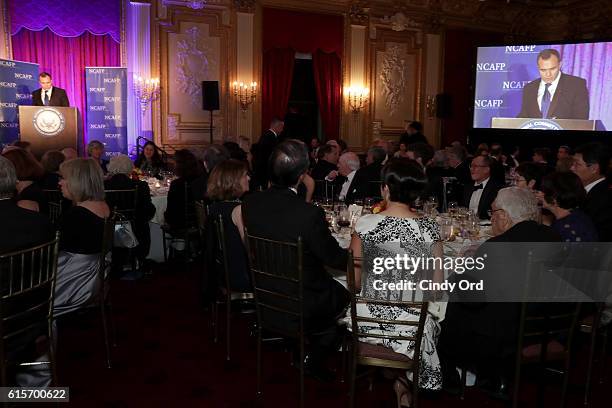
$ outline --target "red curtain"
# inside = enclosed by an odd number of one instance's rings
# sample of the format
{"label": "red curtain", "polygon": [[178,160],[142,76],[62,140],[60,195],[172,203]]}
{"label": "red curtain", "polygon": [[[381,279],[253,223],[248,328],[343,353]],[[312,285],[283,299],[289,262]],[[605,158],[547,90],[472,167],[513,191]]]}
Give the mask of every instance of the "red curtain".
{"label": "red curtain", "polygon": [[318,50],[313,53],[313,63],[314,77],[317,96],[325,138],[327,140],[339,138],[339,127],[342,102],[342,97],[341,93],[342,87],[341,60],[339,56],[335,52],[331,53],[326,53],[321,50]]}
{"label": "red curtain", "polygon": [[52,76],[54,85],[66,90],[71,105],[78,108],[83,118],[82,123],[86,123],[85,95],[85,66],[100,66],[107,67],[120,66],[120,44],[112,39],[111,34],[101,35],[96,35],[86,32],[77,37],[62,37],[55,34],[47,28],[41,31],[33,31],[22,29],[11,38],[14,60],[38,63],[41,71],[49,72]]}
{"label": "red curtain", "polygon": [[295,51],[291,49],[272,49],[264,52],[263,67],[262,90],[262,128],[267,129],[273,117],[284,118],[286,113],[291,89],[295,56]]}
{"label": "red curtain", "polygon": [[293,48],[296,52],[313,53],[318,49],[328,52],[336,52],[339,56],[343,56],[344,36],[344,16],[290,11],[263,7],[263,48],[264,52],[274,48]]}

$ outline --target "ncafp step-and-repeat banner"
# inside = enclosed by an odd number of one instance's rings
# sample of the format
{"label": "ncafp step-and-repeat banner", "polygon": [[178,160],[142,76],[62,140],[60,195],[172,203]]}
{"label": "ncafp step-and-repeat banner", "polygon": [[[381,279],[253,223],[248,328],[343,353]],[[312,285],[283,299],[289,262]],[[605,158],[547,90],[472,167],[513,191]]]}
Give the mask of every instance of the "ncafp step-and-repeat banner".
{"label": "ncafp step-and-repeat banner", "polygon": [[19,128],[18,105],[32,105],[32,100],[31,93],[39,87],[38,83],[39,65],[37,64],[3,59],[0,59],[0,149],[6,145],[18,139],[19,139]]}
{"label": "ncafp step-and-repeat banner", "polygon": [[87,67],[85,71],[86,79],[86,99],[87,103],[86,110],[87,143],[93,140],[97,140],[104,143],[106,158],[120,154],[127,154],[127,73],[127,69],[119,67]]}

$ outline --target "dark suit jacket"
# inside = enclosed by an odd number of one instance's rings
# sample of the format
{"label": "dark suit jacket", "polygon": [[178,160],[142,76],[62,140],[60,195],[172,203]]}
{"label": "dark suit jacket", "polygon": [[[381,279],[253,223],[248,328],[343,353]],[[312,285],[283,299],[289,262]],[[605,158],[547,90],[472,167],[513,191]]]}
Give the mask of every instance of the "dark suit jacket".
{"label": "dark suit jacket", "polygon": [[[514,302],[462,302],[464,294],[457,290],[450,296],[454,296],[453,301],[449,301],[445,319],[442,323],[442,329],[438,347],[443,365],[452,365],[453,371],[456,363],[468,364],[486,374],[503,371],[512,360],[512,356],[515,351],[521,304]],[[525,221],[517,224],[504,233],[489,240],[479,248],[474,257],[480,257],[487,252],[487,268],[491,267],[491,262],[495,263],[495,271],[501,265],[508,265],[520,275],[525,272],[527,256],[522,256],[499,243],[520,242],[560,242],[560,236],[549,227],[530,221]],[[502,284],[513,283],[503,279],[499,282],[486,278],[485,268],[485,290],[489,289],[492,283]],[[467,273],[457,277],[461,279],[483,278],[476,272],[471,276]]]}
{"label": "dark suit jacket", "polygon": [[381,195],[380,190],[380,185],[376,183],[370,183],[376,181],[381,181],[381,176],[382,164],[378,163],[373,163],[357,170],[346,195],[346,201],[349,202],[356,199],[363,199],[367,197],[378,197]]}
{"label": "dark suit jacket", "polygon": [[[489,219],[488,211],[491,209],[491,205],[495,199],[499,190],[504,186],[491,177],[490,178],[482,192],[478,207],[478,216],[482,219]],[[463,198],[460,204],[461,206],[469,208],[471,197],[474,190],[474,182],[464,185]]]}
{"label": "dark suit jacket", "polygon": [[319,159],[311,171],[311,177],[315,180],[324,180],[327,175],[332,171],[337,171],[338,167],[332,163],[327,161],[323,159]]}
{"label": "dark suit jacket", "polygon": [[597,230],[600,242],[612,242],[612,190],[607,180],[605,180],[595,185],[587,195],[584,210],[591,218]]}
{"label": "dark suit jacket", "polygon": [[[303,259],[303,278],[305,325],[311,330],[327,328],[334,325],[336,315],[344,308],[348,301],[346,290],[325,270],[324,264],[340,270],[345,270],[347,259],[347,251],[341,248],[330,232],[322,209],[306,202],[292,191],[286,188],[273,187],[265,191],[248,195],[243,202],[243,214],[244,224],[250,235],[287,242],[296,242],[298,237],[302,237],[304,250]],[[282,319],[277,316],[279,327],[286,325],[295,330],[297,322],[292,319]],[[295,287],[287,290],[276,281],[269,284],[274,290],[285,290],[295,296]]]}
{"label": "dark suit jacket", "polygon": [[278,138],[271,129],[267,129],[262,135],[259,140],[259,142],[252,147],[253,163],[254,178],[257,186],[261,186],[264,190],[267,186],[269,180],[268,167],[268,160],[278,142]]}
{"label": "dark suit jacket", "polygon": [[2,232],[0,234],[0,253],[4,253],[27,248],[46,242],[51,241],[54,237],[55,231],[48,217],[40,213],[18,207],[14,200],[0,200],[0,223]]}
{"label": "dark suit jacket", "polygon": [[[560,78],[548,112],[547,118],[572,119],[589,119],[589,97],[586,85],[586,80],[578,77],[562,73]],[[537,98],[538,89],[540,85],[541,79],[536,79],[526,85],[523,89],[522,107],[518,117],[527,118],[542,118],[542,113],[538,105]]]}
{"label": "dark suit jacket", "polygon": [[[65,90],[57,87],[53,87],[51,97],[49,102],[49,106],[69,107],[69,101]],[[32,93],[33,106],[43,106],[44,104],[41,96],[42,92],[41,87]]]}
{"label": "dark suit jacket", "polygon": [[410,135],[406,132],[405,132],[401,134],[400,139],[400,143],[402,143],[409,147],[410,144],[419,143],[428,143],[427,140],[423,134],[418,132],[414,134]]}

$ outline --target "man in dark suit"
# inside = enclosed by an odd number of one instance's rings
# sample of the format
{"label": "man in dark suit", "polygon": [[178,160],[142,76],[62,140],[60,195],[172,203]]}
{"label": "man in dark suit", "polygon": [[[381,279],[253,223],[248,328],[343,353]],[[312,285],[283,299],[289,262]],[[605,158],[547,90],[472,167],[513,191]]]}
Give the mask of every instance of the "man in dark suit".
{"label": "man in dark suit", "polygon": [[473,211],[481,219],[489,219],[488,211],[491,210],[491,205],[495,199],[497,193],[502,186],[499,182],[491,177],[491,173],[492,159],[488,156],[477,156],[472,161],[470,167],[472,181],[464,186],[463,198],[461,202],[461,206],[466,207]]}
{"label": "man in dark suit", "polygon": [[[457,279],[467,279],[471,281],[484,280],[486,298],[482,298],[483,293],[453,292],[449,301],[439,340],[438,347],[443,376],[443,387],[453,394],[461,389],[456,367],[462,366],[478,373],[479,384],[500,396],[507,393],[507,383],[503,379],[511,368],[515,351],[521,304],[513,300],[522,297],[528,261],[527,250],[535,251],[536,256],[547,254],[554,246],[525,246],[523,256],[517,252],[524,247],[515,246],[509,247],[506,243],[537,242],[557,242],[561,240],[560,236],[548,226],[538,224],[535,220],[538,208],[536,198],[530,190],[518,186],[501,189],[492,205],[492,229],[495,236],[483,244],[473,258],[485,257],[485,270],[474,270],[462,275],[457,275]],[[489,384],[484,384],[484,379],[488,380]]]}
{"label": "man in dark suit", "polygon": [[[251,235],[278,241],[295,242],[301,236],[304,248],[303,265],[304,324],[312,349],[307,358],[306,365],[307,372],[319,378],[329,378],[329,373],[323,367],[324,360],[330,352],[334,351],[338,337],[336,320],[349,302],[348,292],[325,269],[324,264],[343,271],[347,262],[347,251],[341,248],[330,232],[322,209],[306,202],[297,195],[297,188],[307,171],[309,165],[308,148],[300,141],[289,139],[277,145],[270,158],[271,180],[272,185],[268,190],[248,195],[244,200],[242,207],[242,214],[245,227]],[[297,330],[298,322],[285,316],[276,316],[279,328],[291,331]],[[287,295],[296,296],[295,287],[287,289],[277,282],[269,282],[271,289],[287,291]]]}
{"label": "man in dark suit", "polygon": [[54,87],[52,83],[52,79],[50,73],[42,72],[39,76],[39,83],[41,87],[33,92],[32,93],[33,106],[50,106],[69,107],[69,102],[65,89]]}
{"label": "man in dark suit", "polygon": [[315,180],[333,179],[336,175],[329,173],[337,172],[338,168],[337,164],[339,159],[339,148],[331,144],[327,144],[320,147],[317,154],[317,162],[311,172],[311,177]]}
{"label": "man in dark suit", "polygon": [[0,235],[0,253],[4,253],[27,248],[50,241],[55,237],[54,229],[48,217],[40,213],[22,208],[18,206],[13,197],[16,190],[17,179],[14,165],[7,159],[0,155],[0,223],[2,231]]}
{"label": "man in dark suit", "polygon": [[600,241],[605,242],[612,242],[612,190],[605,176],[607,170],[610,162],[610,152],[602,143],[590,143],[578,147],[575,152],[574,159],[571,169],[581,180],[587,193],[584,208],[585,212],[590,216],[596,227]]}
{"label": "man in dark suit", "polygon": [[405,131],[400,137],[400,142],[408,146],[415,143],[428,143],[425,137],[422,133],[423,128],[421,123],[417,121],[412,121],[410,122],[406,121]]}
{"label": "man in dark suit", "polygon": [[366,166],[357,170],[346,195],[346,201],[350,203],[357,199],[363,199],[367,197],[380,197],[381,193],[380,188],[382,164],[388,154],[383,147],[374,146],[368,150],[366,158]]}
{"label": "man in dark suit", "polygon": [[254,183],[258,188],[267,189],[269,179],[268,168],[268,161],[272,152],[279,141],[279,137],[284,128],[284,123],[282,119],[277,118],[273,118],[270,125],[270,128],[263,133],[258,142],[259,143],[254,144],[251,151],[253,158]]}
{"label": "man in dark suit", "polygon": [[560,54],[555,49],[544,49],[537,55],[537,63],[541,78],[528,83],[523,89],[522,106],[518,118],[526,118],[589,119],[589,97],[585,79],[560,72],[561,62]]}

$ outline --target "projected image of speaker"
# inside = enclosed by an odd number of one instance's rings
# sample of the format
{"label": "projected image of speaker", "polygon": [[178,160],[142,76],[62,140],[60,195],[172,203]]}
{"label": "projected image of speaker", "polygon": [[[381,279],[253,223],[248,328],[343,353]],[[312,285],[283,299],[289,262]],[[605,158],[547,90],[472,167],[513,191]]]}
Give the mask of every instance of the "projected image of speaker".
{"label": "projected image of speaker", "polygon": [[212,111],[219,110],[219,81],[202,81],[203,110]]}

